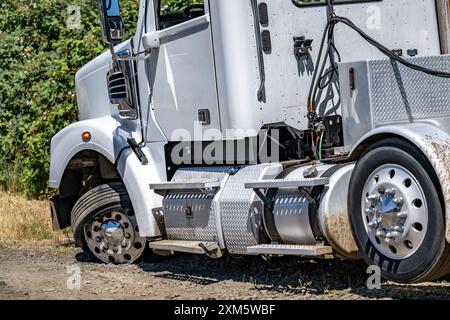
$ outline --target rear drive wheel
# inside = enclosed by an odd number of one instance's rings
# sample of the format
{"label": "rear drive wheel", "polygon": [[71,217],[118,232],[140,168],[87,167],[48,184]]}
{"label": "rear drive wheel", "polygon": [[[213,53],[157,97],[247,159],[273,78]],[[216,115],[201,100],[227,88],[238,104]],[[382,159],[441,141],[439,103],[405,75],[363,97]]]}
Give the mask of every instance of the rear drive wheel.
{"label": "rear drive wheel", "polygon": [[449,272],[450,251],[445,239],[445,226],[442,205],[439,195],[438,183],[431,166],[421,152],[414,147],[398,139],[393,138],[378,142],[360,160],[355,167],[350,184],[349,197],[349,208],[350,220],[355,239],[362,254],[368,264],[380,266],[384,279],[402,283],[419,282],[437,279]]}
{"label": "rear drive wheel", "polygon": [[99,260],[106,263],[122,264],[135,262],[142,255],[146,245],[146,239],[140,236],[136,218],[127,191],[122,183],[113,183],[102,185],[89,191],[80,198],[75,205],[72,211],[72,226],[75,240],[77,245],[90,252]]}

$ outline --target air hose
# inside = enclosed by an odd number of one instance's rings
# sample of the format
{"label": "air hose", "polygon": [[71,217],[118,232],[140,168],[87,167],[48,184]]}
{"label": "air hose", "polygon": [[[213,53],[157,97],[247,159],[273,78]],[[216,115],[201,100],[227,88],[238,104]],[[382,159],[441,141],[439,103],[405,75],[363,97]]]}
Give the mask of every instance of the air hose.
{"label": "air hose", "polygon": [[[318,57],[316,62],[316,66],[319,66],[321,62],[325,46],[325,42],[327,42],[327,55],[319,68],[315,68],[307,102],[309,113],[316,113],[316,101],[318,89],[323,89],[329,85],[334,74],[338,74],[337,66],[335,62],[335,55],[340,62],[340,55],[334,43],[334,28],[339,23],[346,25],[352,29],[370,44],[376,48],[387,57],[409,68],[434,76],[444,78],[450,78],[450,73],[448,72],[434,70],[413,63],[397,55],[388,48],[370,36],[358,27],[349,19],[345,17],[336,16],[334,12],[333,0],[327,0],[327,5],[329,9],[328,21],[324,31],[319,51]],[[324,73],[328,60],[331,62],[331,69]],[[330,79],[323,84],[324,79],[328,77]]]}
{"label": "air hose", "polygon": [[[363,39],[376,48],[383,54],[392,60],[397,62],[411,69],[416,70],[434,76],[442,78],[450,78],[449,72],[435,70],[415,64],[397,55],[391,50],[370,36],[357,26],[348,18],[337,16],[334,9],[334,0],[327,0],[328,16],[327,24],[324,30],[317,58],[308,96],[307,104],[309,124],[309,130],[316,132],[316,127],[318,116],[316,109],[317,96],[319,89],[322,90],[329,86],[332,82],[333,77],[338,74],[338,68],[336,60],[341,61],[341,57],[334,43],[334,38],[335,26],[339,23],[346,25],[360,35]],[[323,131],[319,145],[313,144],[314,155],[319,154],[319,159],[322,159],[323,137]],[[326,72],[325,69],[329,61],[331,66]],[[323,54],[326,47],[326,55]]]}

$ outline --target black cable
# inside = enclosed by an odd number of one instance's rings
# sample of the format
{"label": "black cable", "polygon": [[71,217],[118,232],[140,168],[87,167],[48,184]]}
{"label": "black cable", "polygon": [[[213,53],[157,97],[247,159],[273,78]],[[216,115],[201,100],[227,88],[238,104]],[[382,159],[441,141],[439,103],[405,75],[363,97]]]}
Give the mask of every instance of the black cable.
{"label": "black cable", "polygon": [[[325,59],[324,59],[320,68],[319,77],[314,85],[314,89],[312,95],[312,100],[314,108],[315,108],[316,99],[318,90],[320,87],[320,83],[323,78],[324,72],[326,66],[328,61],[329,56],[328,53]],[[329,50],[329,43],[327,47],[327,53]],[[328,28],[328,33],[330,29],[331,28]]]}
{"label": "black cable", "polygon": [[[330,22],[327,24],[326,31],[328,44],[327,49],[327,55],[322,64],[319,71],[320,76],[317,82],[313,84],[314,89],[311,98],[314,107],[317,100],[318,91],[326,88],[330,84],[333,79],[335,75],[339,77],[338,70],[338,66],[335,62],[335,54],[339,62],[341,61],[341,56],[336,47],[334,43],[334,27],[337,22]],[[328,61],[330,61],[331,66],[324,74],[324,72]],[[334,14],[331,15],[334,16]]]}
{"label": "black cable", "polygon": [[[312,80],[308,98],[308,111],[315,113],[315,107],[318,89],[323,90],[330,84],[334,76],[338,74],[337,64],[333,62],[335,54],[340,62],[341,61],[341,57],[334,43],[334,29],[337,23],[343,23],[355,31],[365,40],[389,58],[409,68],[434,76],[444,78],[450,78],[450,73],[448,72],[434,70],[413,63],[397,55],[389,49],[357,27],[351,20],[345,17],[340,17],[335,15],[330,1],[328,4],[330,9],[328,21],[324,31],[321,46],[318,55],[316,66],[319,66],[323,53],[323,49],[325,45],[324,40],[327,39],[327,54],[320,68],[316,68]],[[331,65],[330,69],[324,73],[327,61],[330,61]],[[327,79],[326,83],[323,79]],[[317,79],[318,74],[319,74],[319,78]]]}
{"label": "black cable", "polygon": [[[319,89],[323,90],[330,84],[333,79],[335,75],[339,77],[338,66],[336,62],[335,57],[336,55],[338,62],[341,62],[341,56],[334,43],[334,22],[330,26],[328,40],[329,45],[328,48],[328,59],[331,65],[329,70],[324,73],[319,82]],[[327,81],[324,83],[322,82]]]}
{"label": "black cable", "polygon": [[[319,68],[315,68],[314,71],[308,96],[308,109],[311,113],[313,110],[314,105],[313,96],[313,92],[315,87],[317,75],[318,75]],[[320,63],[322,55],[326,40],[326,35],[327,37],[329,26],[328,22],[324,30],[316,62],[315,66],[318,66]]]}
{"label": "black cable", "polygon": [[[331,18],[335,17],[333,0],[327,0],[328,21],[324,29],[322,38],[315,66],[317,66],[314,71],[312,79],[308,96],[308,113],[314,117],[315,111],[315,106],[317,93],[317,89],[321,87],[321,83],[324,77],[323,73],[325,69],[328,58],[332,57],[331,50],[333,46],[335,48],[333,41],[333,33],[329,31],[333,23],[329,23]],[[327,41],[327,54],[320,68],[317,68],[320,64],[323,52],[325,45],[325,41]],[[317,79],[318,74],[321,76]],[[340,60],[340,54],[339,57]],[[320,70],[320,72],[317,71]]]}
{"label": "black cable", "polygon": [[[358,33],[363,39],[376,48],[383,54],[392,60],[397,62],[408,68],[434,76],[450,79],[450,72],[447,72],[435,70],[415,64],[397,55],[391,50],[370,36],[358,27],[348,18],[336,16],[334,9],[333,0],[327,0],[328,20],[323,32],[323,35],[312,79],[308,97],[308,114],[309,128],[314,131],[318,115],[316,111],[316,106],[318,90],[323,90],[330,85],[335,75],[339,76],[338,66],[336,62],[335,57],[340,62],[341,56],[334,43],[334,36],[335,26],[339,23],[343,23]],[[326,53],[322,65],[321,62],[325,46],[325,40],[327,43]],[[329,70],[324,73],[328,61],[329,59],[331,65]]]}
{"label": "black cable", "polygon": [[334,21],[340,22],[348,26],[353,29],[364,39],[384,54],[390,58],[409,68],[429,74],[435,76],[445,78],[450,78],[450,72],[439,71],[427,68],[413,63],[407,60],[400,57],[394,53],[388,48],[383,45],[376,40],[372,38],[359,28],[350,20],[344,17],[334,17],[329,20]]}
{"label": "black cable", "polygon": [[[328,33],[328,58],[331,65],[329,70],[324,74],[319,82],[319,88],[322,90],[326,88],[331,82],[335,74],[338,76],[338,66],[335,62],[335,55],[337,55],[338,61],[341,62],[341,57],[335,45],[334,40],[334,29],[336,22],[331,21],[332,18],[336,17],[334,9],[334,0],[327,0],[328,14],[328,21],[330,25]],[[328,81],[324,84],[322,84],[324,80],[328,78]]]}

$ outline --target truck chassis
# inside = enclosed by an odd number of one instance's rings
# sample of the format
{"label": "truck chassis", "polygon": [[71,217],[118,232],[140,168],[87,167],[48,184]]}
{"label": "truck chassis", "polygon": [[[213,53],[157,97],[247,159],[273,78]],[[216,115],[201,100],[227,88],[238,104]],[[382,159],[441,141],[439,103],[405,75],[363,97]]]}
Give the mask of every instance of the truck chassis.
{"label": "truck chassis", "polygon": [[[185,252],[219,258],[225,253],[251,255],[291,255],[324,259],[361,259],[381,267],[383,278],[399,282],[416,282],[438,279],[450,272],[450,107],[448,91],[450,84],[450,57],[448,53],[448,8],[443,1],[410,1],[423,11],[423,26],[411,40],[392,37],[395,44],[403,41],[416,48],[390,49],[374,39],[370,28],[361,29],[348,18],[337,14],[344,11],[358,19],[363,11],[392,8],[406,21],[418,13],[392,0],[376,1],[356,1],[352,4],[324,0],[316,6],[301,0],[279,2],[279,8],[260,0],[214,0],[188,5],[181,14],[161,15],[161,2],[142,0],[138,32],[132,41],[122,42],[123,31],[118,0],[99,0],[104,39],[112,48],[77,73],[77,88],[81,121],[64,129],[52,140],[51,187],[59,189],[59,194],[51,199],[52,216],[56,229],[72,226],[76,244],[106,263],[133,263],[148,248],[161,255]],[[321,30],[306,30],[303,36],[294,36],[289,58],[284,57],[286,25],[279,24],[287,10],[302,8],[305,19],[320,19]],[[338,41],[343,28],[357,35],[378,51],[364,51],[364,59],[341,45],[340,50],[357,56],[342,60]],[[235,13],[236,25],[230,25],[226,17]],[[244,53],[238,57],[234,41]],[[293,74],[285,65],[298,67]],[[416,40],[423,34],[428,35],[423,42]]]}

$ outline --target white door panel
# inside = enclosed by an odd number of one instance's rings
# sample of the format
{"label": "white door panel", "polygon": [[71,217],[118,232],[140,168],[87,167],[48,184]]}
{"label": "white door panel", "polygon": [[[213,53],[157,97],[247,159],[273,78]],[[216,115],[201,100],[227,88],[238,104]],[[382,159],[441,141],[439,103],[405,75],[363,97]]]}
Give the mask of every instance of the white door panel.
{"label": "white door panel", "polygon": [[[192,20],[166,29],[160,32],[169,36],[161,39],[160,49],[155,51],[158,57],[153,60],[154,75],[153,88],[153,105],[156,118],[162,130],[169,141],[179,141],[182,134],[184,139],[193,137],[195,127],[205,130],[212,129],[220,130],[220,125],[213,54],[210,25],[208,20],[200,17],[205,22],[192,27]],[[210,125],[199,125],[199,110],[209,109],[210,117]]]}

